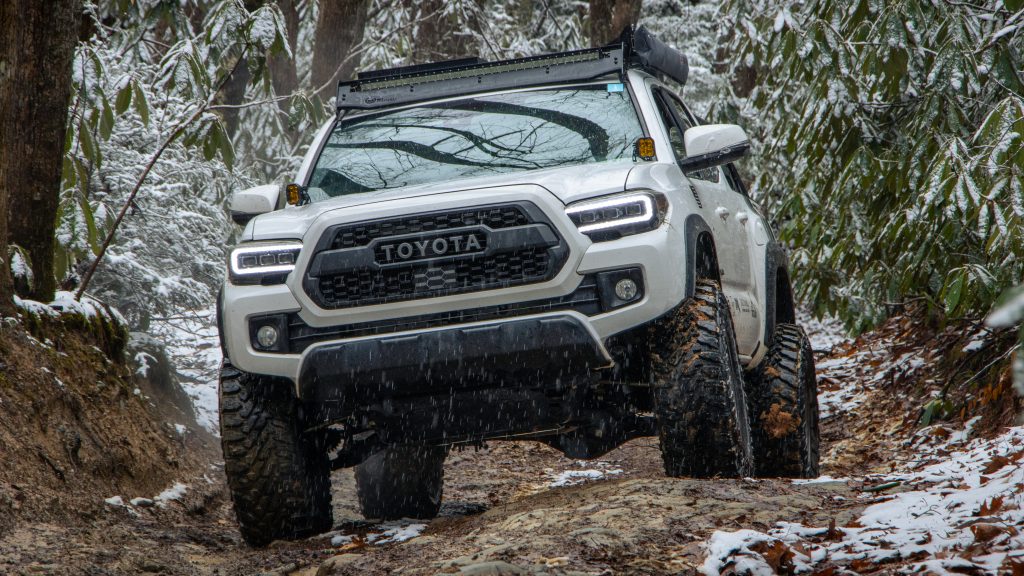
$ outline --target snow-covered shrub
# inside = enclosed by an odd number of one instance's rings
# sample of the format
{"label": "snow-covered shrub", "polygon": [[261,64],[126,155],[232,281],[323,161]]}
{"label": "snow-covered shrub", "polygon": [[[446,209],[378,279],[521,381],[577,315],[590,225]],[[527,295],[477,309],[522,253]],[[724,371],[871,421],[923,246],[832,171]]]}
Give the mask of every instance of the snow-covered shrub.
{"label": "snow-covered shrub", "polygon": [[755,70],[756,80],[748,97],[736,99],[748,128],[763,141],[753,193],[767,205],[785,240],[794,248],[798,291],[817,311],[838,314],[852,326],[864,328],[887,314],[889,305],[917,297],[951,318],[986,314],[1001,293],[1024,278],[1024,104],[1020,57],[1024,48],[1019,0],[959,2],[857,0],[853,1],[730,0],[725,6],[723,27],[734,31],[727,49],[735,73]]}
{"label": "snow-covered shrub", "polygon": [[645,0],[642,6],[640,23],[662,40],[681,51],[687,56],[690,68],[689,77],[682,91],[687,103],[696,115],[717,118],[721,112],[718,101],[725,90],[726,77],[717,68],[716,58],[719,44],[718,34],[719,22],[722,17],[720,4],[716,2],[693,2],[681,0]]}
{"label": "snow-covered shrub", "polygon": [[[462,46],[466,52],[462,54],[439,54],[446,57],[476,55],[492,60],[510,58],[582,48],[588,45],[583,23],[588,7],[588,2],[577,0],[554,2],[539,0],[455,0],[441,3],[441,17],[450,22],[449,28],[459,32],[445,44]],[[427,3],[395,3],[388,0],[371,0],[365,38],[361,46],[362,54],[360,69],[384,68],[409,64],[416,53],[420,23],[435,15],[424,10]]]}
{"label": "snow-covered shrub", "polygon": [[[271,4],[250,12],[237,0],[222,0],[202,4],[203,23],[196,26],[178,10],[167,11],[166,3],[134,3],[116,15],[115,25],[99,25],[92,40],[79,46],[73,66],[73,92],[57,241],[57,276],[70,285],[79,279],[114,226],[119,211],[128,208],[88,288],[89,293],[121,309],[133,329],[148,329],[151,318],[172,316],[186,310],[206,310],[221,280],[227,242],[231,229],[223,205],[229,191],[254,184],[253,170],[248,165],[232,171],[236,153],[218,114],[212,109],[221,88],[238,65],[260,70],[269,51],[285,49],[281,13]],[[94,18],[113,13],[108,5],[92,6]],[[262,76],[256,73],[253,83],[258,86]]]}

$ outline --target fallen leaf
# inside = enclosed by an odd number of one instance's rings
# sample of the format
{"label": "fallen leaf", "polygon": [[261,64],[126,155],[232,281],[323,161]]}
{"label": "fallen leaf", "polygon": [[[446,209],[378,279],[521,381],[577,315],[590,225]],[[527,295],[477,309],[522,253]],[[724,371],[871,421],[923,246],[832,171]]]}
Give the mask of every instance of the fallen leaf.
{"label": "fallen leaf", "polygon": [[1018,561],[1010,557],[1006,557],[1000,568],[1000,574],[1008,574],[1011,576],[1024,576],[1024,561]]}
{"label": "fallen leaf", "polygon": [[751,546],[751,550],[761,555],[772,569],[774,573],[782,575],[791,575],[795,573],[795,567],[793,563],[794,554],[786,544],[778,540],[770,542],[764,541]]}
{"label": "fallen leaf", "polygon": [[975,542],[986,542],[990,541],[1005,531],[1003,528],[994,524],[982,523],[978,523],[970,527],[971,532],[974,534]]}
{"label": "fallen leaf", "polygon": [[342,552],[354,550],[366,547],[368,544],[366,538],[360,535],[353,535],[351,542],[345,544],[337,549],[338,552]]}
{"label": "fallen leaf", "polygon": [[996,496],[989,501],[985,501],[982,505],[976,516],[990,516],[996,514],[1002,509],[1004,500],[1002,496]]}
{"label": "fallen leaf", "polygon": [[851,561],[850,568],[855,572],[861,574],[874,572],[880,569],[880,565],[874,561],[869,559],[859,559]]}
{"label": "fallen leaf", "polygon": [[1001,469],[1005,466],[1010,463],[1010,459],[1005,456],[999,455],[995,455],[992,459],[985,467],[983,470],[983,474],[991,474]]}

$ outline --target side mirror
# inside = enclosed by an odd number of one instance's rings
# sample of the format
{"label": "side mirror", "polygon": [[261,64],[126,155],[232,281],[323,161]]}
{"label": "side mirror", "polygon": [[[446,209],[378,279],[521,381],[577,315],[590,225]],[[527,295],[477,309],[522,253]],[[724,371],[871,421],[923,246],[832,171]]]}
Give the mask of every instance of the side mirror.
{"label": "side mirror", "polygon": [[273,211],[276,207],[280,193],[280,185],[263,185],[232,193],[229,204],[231,217],[234,222],[243,226],[249,222],[255,216]]}
{"label": "side mirror", "polygon": [[687,129],[683,136],[687,157],[679,163],[684,172],[694,171],[727,164],[741,158],[749,151],[750,143],[744,130],[739,126],[731,124],[699,125]]}

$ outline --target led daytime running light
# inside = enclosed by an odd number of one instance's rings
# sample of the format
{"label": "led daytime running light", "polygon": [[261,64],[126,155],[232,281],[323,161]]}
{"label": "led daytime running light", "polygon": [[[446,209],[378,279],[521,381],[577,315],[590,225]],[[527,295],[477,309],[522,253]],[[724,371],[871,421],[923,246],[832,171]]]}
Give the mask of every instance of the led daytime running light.
{"label": "led daytime running light", "polygon": [[[289,272],[294,270],[297,257],[302,245],[297,242],[292,243],[266,244],[238,247],[233,250],[230,257],[231,274],[240,277]],[[256,264],[247,266],[243,265],[243,259],[247,256],[255,256]],[[280,255],[290,255],[291,263],[281,264]],[[273,263],[264,263],[267,258],[273,259]]]}
{"label": "led daytime running light", "polygon": [[566,208],[566,213],[570,215],[578,213],[641,203],[643,210],[640,215],[610,220],[603,222],[578,226],[579,231],[584,234],[629,225],[649,222],[655,214],[653,199],[647,194],[634,194],[593,202],[586,202]]}

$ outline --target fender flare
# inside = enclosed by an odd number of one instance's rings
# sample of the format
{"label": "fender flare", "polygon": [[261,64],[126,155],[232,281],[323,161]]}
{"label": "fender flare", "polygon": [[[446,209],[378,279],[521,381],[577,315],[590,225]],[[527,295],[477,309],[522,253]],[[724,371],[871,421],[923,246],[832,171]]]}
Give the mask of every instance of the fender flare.
{"label": "fender flare", "polygon": [[[786,322],[790,323],[795,322],[795,309],[789,271],[789,263],[787,251],[776,239],[772,238],[766,245],[765,254],[765,325],[764,342],[766,346],[770,347],[772,343],[776,324]],[[780,293],[780,281],[785,283]]]}
{"label": "fender flare", "polygon": [[218,291],[216,298],[215,312],[216,318],[216,325],[218,334],[218,338],[223,358],[225,359],[229,358],[224,335],[223,312],[223,285]]}
{"label": "fender flare", "polygon": [[[714,238],[711,228],[701,216],[696,214],[690,214],[685,220],[683,225],[684,231],[686,269],[685,274],[684,299],[693,297],[695,290],[695,281],[698,275],[698,264],[697,260],[698,244],[701,236],[705,235],[710,238],[712,251],[714,248]],[[715,278],[720,280],[719,270],[716,268],[714,272]],[[712,253],[714,261],[717,267],[717,254]]]}

